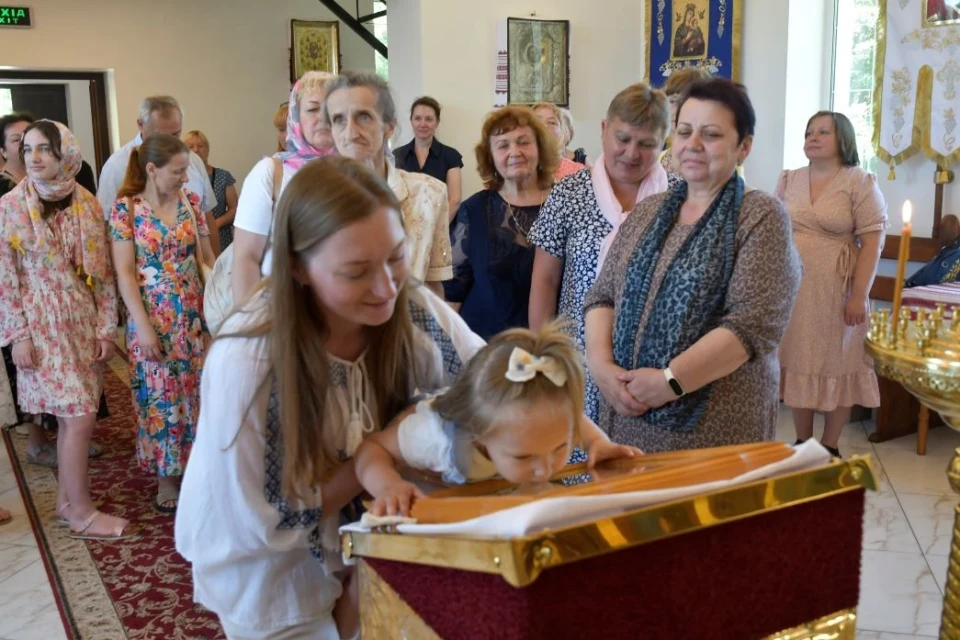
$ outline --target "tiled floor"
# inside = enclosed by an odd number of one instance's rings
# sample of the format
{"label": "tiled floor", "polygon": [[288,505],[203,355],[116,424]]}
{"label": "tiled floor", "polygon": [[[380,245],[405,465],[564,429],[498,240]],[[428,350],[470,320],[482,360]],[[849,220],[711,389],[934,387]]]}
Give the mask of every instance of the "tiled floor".
{"label": "tiled floor", "polygon": [[[915,455],[915,439],[909,437],[877,445],[870,444],[866,436],[871,424],[848,426],[839,446],[844,455],[872,453],[881,477],[881,491],[868,495],[865,519],[858,640],[902,640],[937,637],[954,509],[960,498],[952,495],[944,472],[954,449],[960,445],[960,435],[946,428],[932,430],[926,458]],[[0,505],[12,511],[15,521],[0,528],[0,640],[53,640],[66,637],[24,508],[5,450],[0,452]],[[792,443],[794,436],[788,412],[781,412],[779,438]]]}
{"label": "tiled floor", "polygon": [[14,517],[12,522],[0,527],[0,640],[59,640],[67,637],[55,603],[53,593],[30,526],[5,447],[0,439],[0,506],[10,510]]}

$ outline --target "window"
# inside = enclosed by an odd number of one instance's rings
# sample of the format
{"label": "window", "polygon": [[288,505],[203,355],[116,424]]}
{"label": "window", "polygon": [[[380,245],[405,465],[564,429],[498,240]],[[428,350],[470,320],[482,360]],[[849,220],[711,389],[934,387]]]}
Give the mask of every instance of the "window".
{"label": "window", "polygon": [[857,137],[857,145],[862,166],[872,171],[876,170],[876,158],[872,143],[873,129],[873,96],[876,43],[876,28],[879,12],[879,0],[835,0],[835,19],[832,94],[832,110],[843,113],[852,121]]}
{"label": "window", "polygon": [[[373,33],[383,44],[388,45],[387,28],[387,15],[377,18],[372,21]],[[375,52],[375,63],[376,73],[385,79],[388,79],[389,71],[388,59],[383,57],[379,52]],[[379,1],[373,2],[373,12],[376,13],[387,10],[387,6],[385,2]]]}
{"label": "window", "polygon": [[0,88],[0,117],[6,116],[14,111],[13,107],[12,92],[11,88]]}

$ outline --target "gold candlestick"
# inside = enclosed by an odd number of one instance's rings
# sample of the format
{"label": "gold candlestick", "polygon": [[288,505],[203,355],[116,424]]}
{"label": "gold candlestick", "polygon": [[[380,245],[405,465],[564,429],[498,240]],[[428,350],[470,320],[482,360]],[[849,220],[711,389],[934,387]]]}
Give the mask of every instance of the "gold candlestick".
{"label": "gold candlestick", "polygon": [[[900,383],[923,404],[938,413],[950,427],[960,431],[960,315],[960,309],[953,309],[949,322],[945,317],[945,305],[938,305],[934,312],[923,312],[918,309],[902,309],[902,317],[896,313],[891,317],[881,311],[873,315],[866,343],[866,351],[874,360],[878,374]],[[960,506],[955,511],[955,518],[939,640],[957,640],[960,636]],[[947,472],[951,486],[955,492],[960,493],[960,448],[958,448]],[[900,321],[896,330],[891,326]]]}
{"label": "gold candlestick", "polygon": [[912,218],[912,205],[908,199],[904,203],[902,212],[903,224],[899,248],[897,269],[893,302],[893,310],[894,332],[895,334],[900,313],[903,289],[905,278],[905,271],[906,265],[909,260],[910,247],[909,247],[912,228],[911,220]]}

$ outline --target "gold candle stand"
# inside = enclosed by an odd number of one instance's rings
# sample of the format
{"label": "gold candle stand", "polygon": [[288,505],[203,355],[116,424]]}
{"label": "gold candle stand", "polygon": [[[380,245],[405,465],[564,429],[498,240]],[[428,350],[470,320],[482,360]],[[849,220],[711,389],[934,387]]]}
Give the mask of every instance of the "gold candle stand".
{"label": "gold candle stand", "polygon": [[[900,317],[893,323],[888,309],[872,313],[866,345],[866,352],[874,358],[877,374],[900,383],[924,405],[937,412],[950,427],[960,431],[960,316],[948,316],[944,305],[938,304],[935,310],[908,308],[901,309]],[[957,640],[960,636],[960,505],[955,509],[955,519],[940,631],[940,640]],[[952,489],[960,495],[960,448],[958,448],[946,472]]]}

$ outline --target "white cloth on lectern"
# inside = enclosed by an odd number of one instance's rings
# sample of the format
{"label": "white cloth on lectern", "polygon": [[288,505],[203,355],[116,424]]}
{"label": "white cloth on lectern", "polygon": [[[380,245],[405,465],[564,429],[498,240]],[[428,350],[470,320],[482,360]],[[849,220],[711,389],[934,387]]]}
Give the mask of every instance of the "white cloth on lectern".
{"label": "white cloth on lectern", "polygon": [[[733,479],[670,489],[591,496],[575,496],[543,499],[469,520],[450,524],[401,524],[396,527],[397,533],[417,535],[505,538],[526,536],[545,529],[569,526],[582,522],[615,515],[626,511],[750,482],[820,466],[829,462],[830,454],[817,442],[812,439],[796,447],[794,454],[785,460],[751,471]],[[341,527],[341,531],[369,531],[358,523]]]}

